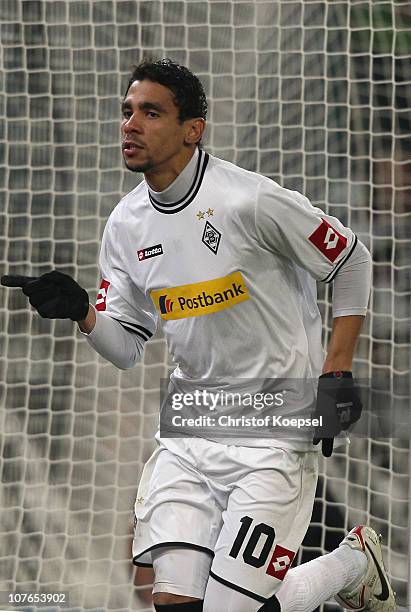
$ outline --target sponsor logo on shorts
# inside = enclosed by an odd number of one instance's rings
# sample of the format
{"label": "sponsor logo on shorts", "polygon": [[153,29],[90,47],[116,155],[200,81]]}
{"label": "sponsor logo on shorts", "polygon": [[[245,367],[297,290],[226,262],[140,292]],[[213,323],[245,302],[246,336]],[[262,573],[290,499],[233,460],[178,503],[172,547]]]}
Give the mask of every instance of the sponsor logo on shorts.
{"label": "sponsor logo on shorts", "polygon": [[287,572],[290,567],[295,556],[295,552],[289,550],[282,547],[283,546],[276,545],[275,549],[267,569],[265,573],[276,578],[279,580],[283,580]]}
{"label": "sponsor logo on shorts", "polygon": [[107,297],[108,289],[110,285],[110,282],[104,279],[103,279],[100,286],[99,291],[97,295],[96,302],[95,306],[97,311],[105,311],[106,309],[106,301]]}
{"label": "sponsor logo on shorts", "polygon": [[321,225],[307,238],[329,261],[334,262],[336,259],[347,246],[347,238],[330,225],[330,223],[324,219],[321,219]]}
{"label": "sponsor logo on shorts", "polygon": [[151,292],[151,297],[163,320],[170,320],[201,316],[224,310],[249,299],[249,292],[241,272],[238,271],[224,277],[202,282],[157,290]]}
{"label": "sponsor logo on shorts", "polygon": [[141,249],[137,251],[137,255],[140,262],[141,261],[154,257],[158,256],[163,254],[163,251],[162,244],[158,244],[153,246]]}

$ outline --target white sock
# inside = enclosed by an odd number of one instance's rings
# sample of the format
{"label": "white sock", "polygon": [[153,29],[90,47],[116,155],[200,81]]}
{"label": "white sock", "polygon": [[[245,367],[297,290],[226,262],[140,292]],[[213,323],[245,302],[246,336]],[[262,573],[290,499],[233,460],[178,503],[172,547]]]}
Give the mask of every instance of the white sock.
{"label": "white sock", "polygon": [[282,585],[276,594],[281,606],[281,612],[311,612],[323,603],[335,595],[360,581],[367,568],[367,557],[360,551],[351,549],[347,546],[342,546],[332,552],[290,570],[287,575]]}

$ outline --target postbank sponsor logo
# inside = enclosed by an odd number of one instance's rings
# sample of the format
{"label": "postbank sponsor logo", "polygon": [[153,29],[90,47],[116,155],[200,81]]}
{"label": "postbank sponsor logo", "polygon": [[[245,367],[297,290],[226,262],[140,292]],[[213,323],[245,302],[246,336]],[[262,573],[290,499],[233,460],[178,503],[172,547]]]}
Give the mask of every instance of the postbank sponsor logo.
{"label": "postbank sponsor logo", "polygon": [[202,282],[157,290],[151,292],[151,297],[163,320],[170,320],[201,316],[224,310],[249,299],[249,292],[241,272],[237,271],[227,276]]}

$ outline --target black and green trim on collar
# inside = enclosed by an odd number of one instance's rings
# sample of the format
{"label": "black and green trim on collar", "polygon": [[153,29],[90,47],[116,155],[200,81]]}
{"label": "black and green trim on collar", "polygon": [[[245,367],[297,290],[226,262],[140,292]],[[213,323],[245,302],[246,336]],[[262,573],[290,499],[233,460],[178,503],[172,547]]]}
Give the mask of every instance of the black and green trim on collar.
{"label": "black and green trim on collar", "polygon": [[209,155],[200,149],[199,152],[197,165],[195,175],[191,186],[185,196],[176,202],[164,203],[157,200],[153,197],[152,193],[148,189],[149,200],[153,207],[159,212],[167,214],[170,214],[179,212],[188,206],[195,198],[200,188],[209,159]]}

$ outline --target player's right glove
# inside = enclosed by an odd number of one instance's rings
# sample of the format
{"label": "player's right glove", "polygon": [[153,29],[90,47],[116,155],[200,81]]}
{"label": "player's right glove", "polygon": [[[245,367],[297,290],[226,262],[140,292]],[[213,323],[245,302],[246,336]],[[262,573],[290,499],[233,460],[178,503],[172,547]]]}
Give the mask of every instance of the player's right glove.
{"label": "player's right glove", "polygon": [[351,372],[344,371],[342,372],[332,372],[324,374],[319,377],[316,405],[313,418],[317,419],[321,418],[322,426],[316,428],[314,433],[313,444],[317,445],[321,440],[322,444],[322,454],[326,457],[330,457],[332,453],[333,449],[334,438],[340,434],[342,430],[347,430],[351,424],[355,423],[360,418],[362,409],[362,403],[360,397],[359,390],[354,380]]}
{"label": "player's right glove", "polygon": [[89,307],[89,297],[86,291],[73,279],[70,276],[55,270],[38,277],[31,277],[15,275],[6,275],[1,277],[1,284],[8,287],[20,287],[25,295],[29,298],[30,303],[39,313],[43,318],[58,319],[70,319],[74,321],[80,321],[86,319]]}

